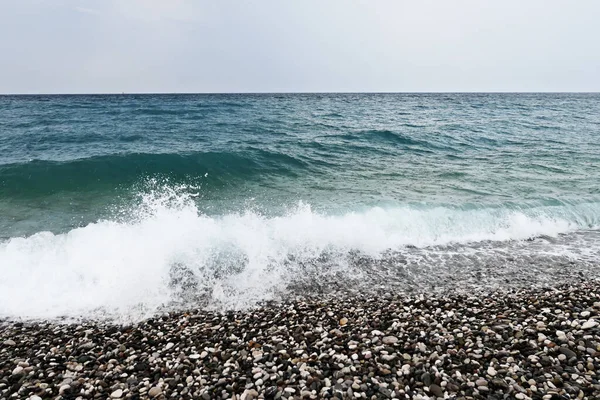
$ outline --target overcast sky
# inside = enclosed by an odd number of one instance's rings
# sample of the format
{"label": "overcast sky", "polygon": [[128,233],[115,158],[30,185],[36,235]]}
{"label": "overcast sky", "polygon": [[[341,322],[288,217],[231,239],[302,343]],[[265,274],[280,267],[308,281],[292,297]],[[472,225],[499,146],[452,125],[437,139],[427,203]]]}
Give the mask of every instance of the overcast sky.
{"label": "overcast sky", "polygon": [[384,91],[388,92],[423,91],[600,91],[600,0],[455,0],[451,1],[397,0],[299,0],[295,1],[185,0],[0,0],[0,93],[197,92],[337,92]]}

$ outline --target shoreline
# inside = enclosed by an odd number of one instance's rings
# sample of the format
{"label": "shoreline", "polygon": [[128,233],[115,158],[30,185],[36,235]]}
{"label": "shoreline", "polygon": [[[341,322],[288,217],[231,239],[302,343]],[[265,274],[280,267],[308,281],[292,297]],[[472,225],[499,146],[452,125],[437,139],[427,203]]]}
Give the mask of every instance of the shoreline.
{"label": "shoreline", "polygon": [[243,311],[220,313],[201,310],[169,313],[127,326],[88,322],[77,325],[4,321],[0,328],[0,398],[131,398],[271,399],[280,398],[390,398],[541,399],[600,398],[600,298],[600,282],[592,280],[548,289],[516,289],[473,294],[428,294],[299,299]]}

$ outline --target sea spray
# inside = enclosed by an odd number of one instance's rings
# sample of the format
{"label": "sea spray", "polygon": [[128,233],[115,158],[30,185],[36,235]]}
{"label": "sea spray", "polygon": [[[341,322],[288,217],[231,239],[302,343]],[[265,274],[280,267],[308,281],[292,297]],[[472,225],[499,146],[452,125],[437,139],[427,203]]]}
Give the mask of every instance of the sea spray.
{"label": "sea spray", "polygon": [[[506,243],[539,237],[557,237],[577,230],[597,227],[600,221],[600,203],[512,208],[395,207],[387,209],[379,207],[336,215],[326,215],[313,211],[309,205],[301,202],[281,216],[266,216],[252,210],[217,216],[209,216],[199,211],[196,187],[166,185],[152,181],[145,192],[139,193],[139,203],[122,211],[115,220],[103,220],[59,234],[40,232],[27,237],[12,238],[0,243],[0,263],[2,270],[0,281],[0,317],[54,318],[88,316],[137,319],[151,315],[158,310],[193,305],[232,308],[243,308],[285,293],[293,281],[302,281],[309,273],[316,280],[334,276],[353,280],[362,272],[355,266],[358,257],[373,263],[386,259],[391,270],[403,267],[402,257],[419,257],[422,264],[435,252],[449,260],[453,251],[473,251],[480,258],[506,247]],[[514,257],[528,257],[526,248],[515,252]],[[429,267],[444,268],[438,260]],[[311,287],[304,285],[303,289],[310,293]]]}

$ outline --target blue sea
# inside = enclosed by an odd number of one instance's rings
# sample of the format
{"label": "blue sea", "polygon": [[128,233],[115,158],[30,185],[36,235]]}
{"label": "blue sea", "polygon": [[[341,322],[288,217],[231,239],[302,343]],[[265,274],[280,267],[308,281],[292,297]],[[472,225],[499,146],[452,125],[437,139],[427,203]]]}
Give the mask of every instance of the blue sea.
{"label": "blue sea", "polygon": [[164,311],[189,307],[236,309],[298,296],[352,296],[440,291],[471,291],[553,285],[600,277],[600,94],[201,94],[197,95],[92,95],[0,96],[0,318],[23,319],[92,318],[140,319]]}

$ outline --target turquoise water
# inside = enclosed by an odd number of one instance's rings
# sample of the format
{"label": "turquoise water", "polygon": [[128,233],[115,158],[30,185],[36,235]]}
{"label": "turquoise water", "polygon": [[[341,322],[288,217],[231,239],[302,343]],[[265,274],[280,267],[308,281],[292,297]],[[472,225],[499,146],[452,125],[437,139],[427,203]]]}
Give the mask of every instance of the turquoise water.
{"label": "turquoise water", "polygon": [[[237,306],[292,293],[338,290],[335,281],[346,280],[348,290],[365,291],[365,286],[407,290],[447,286],[450,278],[468,283],[471,276],[484,276],[470,284],[510,285],[515,274],[527,275],[532,283],[545,283],[544,277],[596,272],[600,215],[600,94],[243,94],[223,95],[0,96],[0,274],[0,315],[44,318],[102,310],[108,314],[130,315],[132,309],[150,312],[173,302]],[[15,295],[24,291],[40,292],[40,304],[14,301]],[[61,281],[77,288],[57,295]],[[131,279],[150,290],[134,290]]]}

